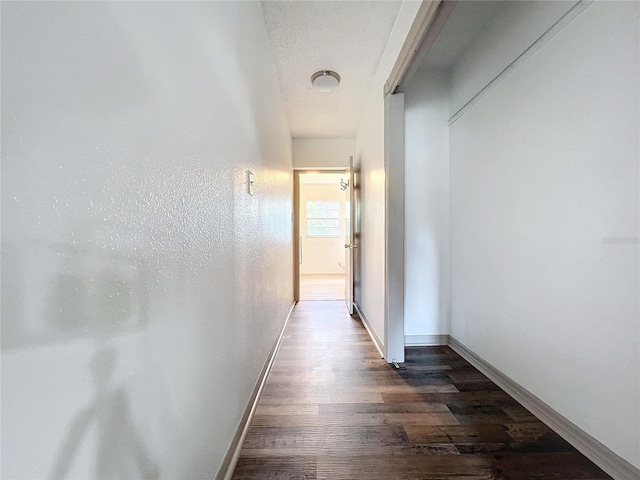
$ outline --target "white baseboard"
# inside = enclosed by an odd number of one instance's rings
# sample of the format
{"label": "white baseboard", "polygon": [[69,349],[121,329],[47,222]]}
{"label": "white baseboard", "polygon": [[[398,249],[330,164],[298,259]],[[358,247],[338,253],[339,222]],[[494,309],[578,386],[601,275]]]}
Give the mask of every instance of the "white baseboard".
{"label": "white baseboard", "polygon": [[443,334],[445,335],[405,335],[405,347],[418,346],[436,346],[447,345],[449,335]]}
{"label": "white baseboard", "polygon": [[469,349],[449,334],[448,339],[448,345],[460,355],[521,404],[604,471],[615,479],[620,480],[638,480],[640,476],[640,470],[611,450],[599,441],[574,424],[526,389],[515,382]]}
{"label": "white baseboard", "polygon": [[379,353],[382,359],[384,357],[383,348],[383,344],[378,337],[375,332],[370,323],[366,317],[361,310],[356,302],[354,302],[354,307],[357,313],[369,335],[371,339]]}
{"label": "white baseboard", "polygon": [[257,380],[246,408],[235,434],[222,462],[221,466],[216,476],[216,480],[230,480],[236,465],[251,422],[254,415],[263,389],[270,370],[281,343],[285,330],[296,302],[293,302],[290,308],[274,344],[265,362]]}

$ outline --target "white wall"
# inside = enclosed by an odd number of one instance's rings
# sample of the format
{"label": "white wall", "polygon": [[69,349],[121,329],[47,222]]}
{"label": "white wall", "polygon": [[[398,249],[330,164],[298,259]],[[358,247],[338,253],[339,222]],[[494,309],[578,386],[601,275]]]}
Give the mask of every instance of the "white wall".
{"label": "white wall", "polygon": [[349,164],[349,157],[354,155],[355,147],[355,143],[354,139],[309,138],[293,138],[292,143],[293,165],[296,169],[309,168],[346,168]]}
{"label": "white wall", "polygon": [[[450,128],[451,248],[451,335],[635,466],[640,468],[639,263],[639,64],[639,4],[635,2],[595,2],[470,109]],[[529,21],[529,16],[514,17],[510,35],[499,34],[484,45],[510,44]],[[479,66],[490,51],[477,51]],[[459,77],[453,88],[464,89]]]}
{"label": "white wall", "polygon": [[[259,3],[250,2],[158,3],[26,3],[2,3],[2,478],[214,478],[265,360],[292,301],[291,196],[292,189],[290,135]],[[246,193],[246,169],[255,172],[255,197]]]}
{"label": "white wall", "polygon": [[447,334],[449,317],[449,138],[448,130],[449,106],[449,76],[447,71],[419,71],[405,90],[405,311],[405,338],[407,343],[422,343],[431,341],[426,336]]}
{"label": "white wall", "polygon": [[[523,2],[512,1],[503,3],[499,8],[497,16],[475,37],[451,71],[451,94],[450,114],[453,115],[469,101],[477,93],[521,54],[527,48],[576,4],[577,0],[549,1],[545,0],[539,1],[528,0]],[[506,38],[510,41],[501,41]]]}
{"label": "white wall", "polygon": [[[303,238],[302,247],[302,262],[300,269],[300,274],[344,274],[345,270],[339,264],[345,265],[345,237],[344,228],[345,206],[345,192],[340,190],[338,182],[334,184],[300,184],[300,233]],[[327,201],[340,202],[340,235],[336,237],[311,237],[306,235],[306,201]]]}
{"label": "white wall", "polygon": [[355,168],[360,179],[360,189],[359,193],[361,213],[359,221],[360,231],[358,258],[359,269],[357,273],[360,281],[356,280],[355,296],[361,311],[366,317],[379,340],[384,339],[385,279],[385,182],[384,159],[384,108],[383,87],[393,67],[419,8],[421,2],[404,0],[402,4],[388,42],[370,88],[355,140]]}

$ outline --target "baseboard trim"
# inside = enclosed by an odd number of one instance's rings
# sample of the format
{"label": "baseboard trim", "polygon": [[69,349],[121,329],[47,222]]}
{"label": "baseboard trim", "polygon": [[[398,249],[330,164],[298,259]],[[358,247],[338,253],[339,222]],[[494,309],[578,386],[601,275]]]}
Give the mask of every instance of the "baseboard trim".
{"label": "baseboard trim", "polygon": [[436,346],[447,345],[448,337],[450,336],[446,335],[404,335],[405,343],[405,347],[420,346]]}
{"label": "baseboard trim", "polygon": [[588,458],[608,474],[618,480],[637,480],[640,476],[640,470],[614,452],[566,418],[536,396],[501,372],[449,334],[447,343],[450,347],[510,395]]}
{"label": "baseboard trim", "polygon": [[237,462],[252,419],[255,413],[262,391],[276,355],[278,351],[287,325],[296,302],[292,302],[286,317],[275,342],[265,362],[257,380],[250,398],[237,430],[227,451],[215,480],[230,480],[232,476]]}
{"label": "baseboard trim", "polygon": [[384,355],[382,347],[383,344],[377,336],[371,325],[369,321],[366,317],[362,312],[357,302],[354,302],[354,307],[358,316],[361,320],[373,343],[382,358],[384,358]]}

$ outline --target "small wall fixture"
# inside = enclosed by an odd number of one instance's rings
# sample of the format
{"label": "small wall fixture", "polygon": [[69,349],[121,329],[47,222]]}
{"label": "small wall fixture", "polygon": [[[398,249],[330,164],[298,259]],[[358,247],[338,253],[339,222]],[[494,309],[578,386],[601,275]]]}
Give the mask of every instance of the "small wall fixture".
{"label": "small wall fixture", "polygon": [[347,180],[346,182],[344,179],[340,179],[340,188],[342,191],[346,191],[346,190],[349,186],[349,181]]}
{"label": "small wall fixture", "polygon": [[315,73],[311,76],[311,82],[314,88],[322,92],[331,92],[339,85],[341,78],[339,74],[333,71],[327,70],[323,70]]}
{"label": "small wall fixture", "polygon": [[250,195],[254,196],[254,182],[255,184],[254,175],[252,171],[247,170],[247,191]]}

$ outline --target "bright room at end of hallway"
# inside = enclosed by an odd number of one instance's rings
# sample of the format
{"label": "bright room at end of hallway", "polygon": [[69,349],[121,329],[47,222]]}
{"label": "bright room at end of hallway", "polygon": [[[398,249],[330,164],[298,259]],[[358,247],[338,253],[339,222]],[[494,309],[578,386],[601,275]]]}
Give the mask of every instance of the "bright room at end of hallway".
{"label": "bright room at end of hallway", "polygon": [[345,193],[341,186],[341,179],[344,183],[345,173],[338,171],[302,171],[298,173],[299,183],[299,194],[297,199],[298,213],[298,266],[299,300],[345,300],[345,252],[344,243],[346,214],[345,201]]}
{"label": "bright room at end of hallway", "polygon": [[300,274],[300,300],[344,300],[345,276],[344,274]]}

